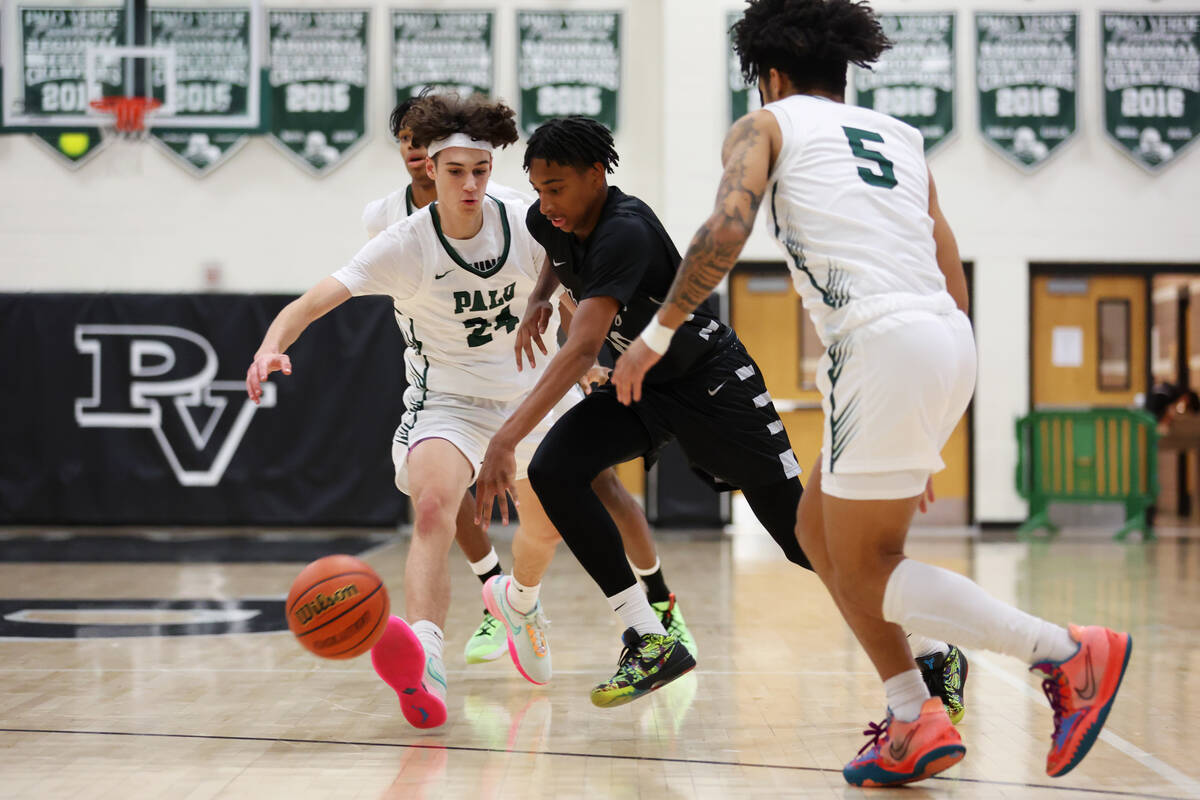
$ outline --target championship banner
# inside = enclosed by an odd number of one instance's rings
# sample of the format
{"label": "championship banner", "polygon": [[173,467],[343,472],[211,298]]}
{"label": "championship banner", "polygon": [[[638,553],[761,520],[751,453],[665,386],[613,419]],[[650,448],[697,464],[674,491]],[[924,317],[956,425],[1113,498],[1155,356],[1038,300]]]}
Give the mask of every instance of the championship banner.
{"label": "championship banner", "polygon": [[1102,13],[1101,20],[1103,43],[1102,63],[1105,97],[1105,125],[1108,135],[1124,152],[1149,171],[1155,171],[1171,162],[1194,141],[1200,131],[1200,13]]}
{"label": "championship banner", "polygon": [[[251,35],[251,7],[247,7],[150,9],[150,41],[154,47],[174,47],[176,54],[175,74],[177,107],[175,117],[186,125],[189,119],[195,122],[195,127],[158,127],[151,121],[150,135],[176,162],[195,175],[204,176],[224,162],[246,143],[249,130],[222,126],[224,120],[243,116],[256,100],[253,84],[259,75]],[[167,76],[156,61],[152,73],[152,96],[165,101]]]}
{"label": "championship banner", "polygon": [[392,435],[403,414],[403,338],[395,328],[390,298],[356,298],[315,323],[288,352],[296,369],[291,376],[273,375],[258,406],[246,398],[245,373],[271,319],[293,297],[219,294],[0,294],[0,524],[392,525],[403,518],[408,504],[393,485]]}
{"label": "championship banner", "polygon": [[[17,105],[21,112],[47,117],[74,116],[88,112],[88,99],[85,78],[85,49],[90,45],[125,45],[125,13],[122,7],[19,6],[20,70],[17,76],[6,76],[10,86],[17,80],[21,95],[5,100]],[[77,168],[91,159],[105,144],[98,126],[62,127],[35,126],[21,129],[30,133],[71,168]],[[100,79],[106,93],[119,93],[123,79],[119,68],[101,70]],[[5,41],[13,41],[6,34]]]}
{"label": "championship banner", "polygon": [[976,13],[977,51],[977,83],[980,127],[986,141],[1014,164],[1027,170],[1036,169],[1077,130],[1076,100],[1078,76],[1078,15],[1073,12],[1060,13]]}
{"label": "championship banner", "polygon": [[740,61],[733,49],[730,28],[743,17],[742,12],[728,12],[726,16],[726,30],[729,44],[728,57],[728,104],[730,125],[746,114],[761,108],[761,100],[757,86],[747,84],[741,72]]}
{"label": "championship banner", "polygon": [[879,14],[882,30],[894,44],[870,70],[852,68],[857,104],[897,118],[921,131],[924,138],[925,153],[931,153],[951,135],[955,123],[955,14],[939,13]]}
{"label": "championship banner", "polygon": [[593,12],[523,11],[518,13],[518,52],[517,61],[521,127],[524,134],[528,135],[547,119],[572,115],[581,115],[597,120],[615,133],[618,120],[618,102],[621,77],[620,36],[621,12]]}
{"label": "championship banner", "polygon": [[314,175],[323,176],[341,164],[365,141],[369,48],[368,44],[369,14],[367,10],[306,10],[271,10],[268,15],[270,67],[271,139],[299,164]]}
{"label": "championship banner", "polygon": [[428,89],[437,92],[453,92],[465,97],[474,94],[492,95],[494,79],[494,62],[493,45],[494,13],[490,11],[393,11],[391,16],[392,28],[392,83],[397,104]]}

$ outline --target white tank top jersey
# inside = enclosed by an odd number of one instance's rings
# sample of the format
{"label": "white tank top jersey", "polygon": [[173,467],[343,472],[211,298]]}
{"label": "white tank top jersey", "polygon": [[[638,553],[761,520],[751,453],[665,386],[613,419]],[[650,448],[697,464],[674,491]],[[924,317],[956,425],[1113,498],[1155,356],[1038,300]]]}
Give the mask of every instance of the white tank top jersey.
{"label": "white tank top jersey", "polygon": [[775,115],[782,132],[782,145],[770,177],[765,200],[769,230],[787,254],[794,284],[826,348],[858,327],[895,311],[922,310],[947,314],[956,308],[937,263],[929,205],[929,180],[921,135],[914,127],[875,111],[808,95],[793,95],[763,107]]}
{"label": "white tank top jersey", "polygon": [[436,202],[387,227],[381,234],[371,239],[346,266],[332,275],[356,295],[381,294],[393,297],[397,321],[406,340],[405,362],[408,384],[404,399],[409,409],[421,403],[428,390],[500,401],[517,399],[528,393],[542,373],[545,361],[539,358],[535,369],[516,370],[514,355],[515,334],[545,259],[545,250],[530,236],[524,222],[528,205],[511,205],[491,196],[491,185],[483,206],[484,222],[479,234],[468,240],[451,239],[442,232]]}
{"label": "white tank top jersey", "polygon": [[[367,203],[363,210],[362,221],[367,230],[369,237],[374,237],[392,224],[411,215],[417,210],[413,201],[411,183],[403,189],[397,190],[381,198]],[[521,205],[526,208],[534,202],[534,197],[502,184],[489,180],[486,192],[507,205]]]}

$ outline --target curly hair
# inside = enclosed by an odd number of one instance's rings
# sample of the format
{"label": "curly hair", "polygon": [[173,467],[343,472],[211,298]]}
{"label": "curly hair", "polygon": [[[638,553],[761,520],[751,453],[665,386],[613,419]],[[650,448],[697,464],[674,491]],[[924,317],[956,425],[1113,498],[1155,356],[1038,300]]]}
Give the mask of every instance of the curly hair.
{"label": "curly hair", "polygon": [[786,75],[798,89],[820,89],[840,94],[845,90],[847,65],[851,63],[868,69],[892,44],[883,31],[876,15],[865,0],[747,0],[748,6],[743,16],[731,29],[734,50],[739,57],[742,74],[749,83],[754,84],[773,67]]}
{"label": "curly hair", "polygon": [[390,115],[389,120],[389,129],[394,139],[400,139],[400,132],[405,129],[403,122],[405,116],[419,98],[415,96],[401,101],[395,106]]}
{"label": "curly hair", "polygon": [[502,102],[492,102],[479,94],[464,98],[456,94],[432,94],[416,98],[401,121],[402,127],[412,130],[412,143],[414,147],[426,147],[432,142],[455,133],[464,133],[475,139],[489,142],[494,147],[505,147],[517,141],[518,137],[514,111]]}
{"label": "curly hair", "polygon": [[607,173],[612,173],[620,159],[614,147],[612,134],[605,126],[593,119],[580,116],[550,119],[536,129],[528,140],[524,158],[524,167],[527,172],[534,157],[561,165],[586,168],[598,163],[603,165]]}

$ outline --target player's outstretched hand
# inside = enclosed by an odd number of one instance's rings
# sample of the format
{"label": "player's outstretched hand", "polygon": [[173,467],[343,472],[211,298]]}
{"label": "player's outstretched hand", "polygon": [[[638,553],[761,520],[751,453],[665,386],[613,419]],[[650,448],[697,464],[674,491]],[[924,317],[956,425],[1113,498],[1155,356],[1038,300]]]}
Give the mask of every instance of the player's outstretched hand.
{"label": "player's outstretched hand", "polygon": [[495,502],[499,502],[502,524],[509,524],[507,496],[512,498],[514,506],[519,507],[515,483],[516,465],[514,448],[493,438],[486,452],[476,479],[476,511],[475,522],[486,531],[490,523]]}
{"label": "player's outstretched hand", "polygon": [[536,344],[543,355],[548,355],[548,350],[543,341],[542,337],[548,329],[553,310],[551,304],[547,301],[541,301],[527,305],[524,319],[521,323],[516,334],[515,354],[518,371],[523,371],[523,354],[528,360],[529,365],[532,369],[536,364],[532,345]]}
{"label": "player's outstretched hand", "polygon": [[247,370],[246,385],[249,398],[257,405],[262,395],[262,383],[267,380],[271,372],[280,371],[285,375],[290,375],[292,370],[290,359],[286,354],[278,353],[260,353],[255,354],[254,360]]}
{"label": "player's outstretched hand", "polygon": [[603,385],[609,382],[612,370],[599,364],[595,364],[580,378],[579,383],[585,394],[590,394],[593,389],[593,385]]}
{"label": "player's outstretched hand", "polygon": [[919,501],[919,509],[921,513],[926,513],[929,505],[930,505],[936,500],[934,493],[932,481],[932,476],[927,481],[927,485],[924,492]]}
{"label": "player's outstretched hand", "polygon": [[618,401],[627,405],[641,400],[643,379],[645,375],[662,357],[650,349],[642,339],[638,337],[618,359],[610,379],[616,388]]}

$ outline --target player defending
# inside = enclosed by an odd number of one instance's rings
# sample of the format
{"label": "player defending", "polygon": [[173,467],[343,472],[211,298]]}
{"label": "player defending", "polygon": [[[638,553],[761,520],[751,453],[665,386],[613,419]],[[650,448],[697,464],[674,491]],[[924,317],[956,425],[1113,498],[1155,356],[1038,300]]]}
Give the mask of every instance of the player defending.
{"label": "player defending", "polygon": [[1040,677],[1054,714],[1054,731],[1046,768],[1051,777],[1066,774],[1085,756],[1102,729],[1132,651],[1130,636],[1101,627],[1060,627],[999,602],[963,576],[904,557],[905,534],[935,471],[944,467],[939,453],[971,399],[977,365],[963,270],[953,235],[940,209],[918,130],[887,116],[843,103],[848,62],[866,68],[890,45],[869,5],[851,0],[751,0],[743,18],[733,28],[734,45],[747,81],[757,82],[765,107],[735,122],[723,146],[724,171],[714,213],[695,236],[662,310],[618,363],[613,378],[625,403],[643,396],[655,362],[674,353],[684,335],[675,333],[733,267],[764,197],[769,198],[769,228],[790,258],[795,285],[827,348],[818,371],[825,421],[823,449],[799,509],[798,532],[802,545],[884,682],[888,708],[886,722],[871,728],[872,739],[843,770],[852,785],[890,785],[928,778],[961,760],[966,750],[942,707],[931,698],[913,662],[901,627],[1022,658]]}
{"label": "player defending", "polygon": [[[693,653],[696,646],[675,596],[667,586],[648,523],[641,508],[621,483],[613,469],[600,473],[592,487],[616,522],[632,567],[642,582],[652,606],[667,630],[677,635]],[[399,102],[390,115],[389,126],[411,179],[408,186],[367,204],[361,218],[370,238],[374,237],[391,225],[410,216],[437,200],[437,186],[426,170],[427,148],[413,145],[412,130],[405,126],[404,118],[418,98],[414,97]],[[481,584],[503,574],[499,558],[486,532],[474,520],[476,503],[470,493],[465,492],[456,517],[456,540]],[[468,664],[489,662],[507,653],[507,628],[485,608],[481,624],[465,644],[464,657]],[[524,208],[532,203],[531,197],[489,179],[486,193],[508,205]],[[556,408],[556,414],[561,414],[582,395],[575,391]],[[557,350],[557,339],[550,331],[550,352]],[[565,304],[560,304],[561,319],[566,320],[569,314]],[[405,324],[402,315],[396,315],[402,332]],[[548,316],[544,320],[548,327],[552,319]]]}
{"label": "player defending", "polygon": [[[414,531],[405,567],[404,590],[409,625],[395,616],[371,655],[377,671],[397,692],[406,720],[418,727],[435,727],[446,720],[442,630],[451,596],[446,556],[455,533],[455,517],[492,435],[541,374],[536,368],[521,373],[512,368],[512,341],[546,255],[524,228],[524,208],[508,206],[486,194],[493,150],[518,140],[513,111],[503,104],[431,95],[415,104],[405,118],[415,145],[428,148],[427,173],[435,182],[439,199],[370,240],[348,264],[284,308],[272,323],[247,373],[247,391],[256,403],[270,371],[292,372],[286,350],[312,322],[355,295],[390,294],[407,341],[405,413],[393,446],[396,485],[414,500]],[[524,477],[524,468],[553,419],[547,418],[518,446],[521,525],[513,541],[514,574],[492,582],[500,612],[521,635],[507,638],[517,666],[529,681],[540,684],[550,680],[551,664],[545,621],[538,598],[541,576],[552,557],[558,536]]]}

